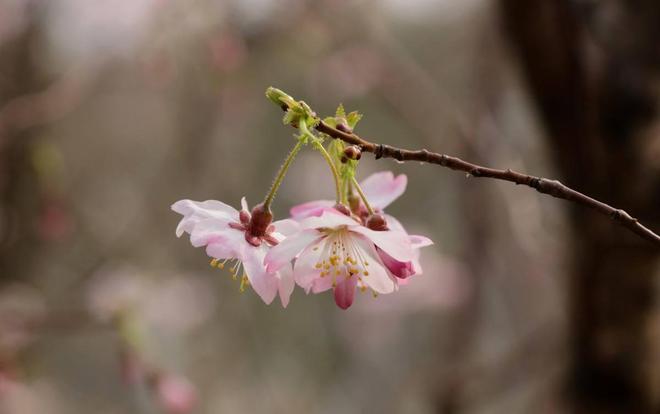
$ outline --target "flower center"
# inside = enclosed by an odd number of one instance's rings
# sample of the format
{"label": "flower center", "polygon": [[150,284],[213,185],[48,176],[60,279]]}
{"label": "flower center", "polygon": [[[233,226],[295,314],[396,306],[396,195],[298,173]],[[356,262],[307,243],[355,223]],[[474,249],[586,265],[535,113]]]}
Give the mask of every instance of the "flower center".
{"label": "flower center", "polygon": [[271,246],[276,246],[279,242],[273,235],[274,227],[271,223],[273,215],[269,212],[264,212],[262,207],[258,206],[253,209],[252,214],[244,209],[239,212],[239,218],[240,222],[229,222],[230,228],[244,232],[246,241],[254,247],[258,247],[265,241]]}
{"label": "flower center", "polygon": [[[357,277],[357,284],[361,292],[366,291],[367,287],[362,278],[369,276],[368,267],[370,263],[366,260],[367,254],[363,250],[355,241],[355,236],[345,228],[336,230],[322,229],[327,235],[319,261],[315,264],[315,268],[320,270],[320,277],[331,277],[333,289],[342,278],[349,279],[352,277]],[[319,250],[318,245],[312,250]]]}

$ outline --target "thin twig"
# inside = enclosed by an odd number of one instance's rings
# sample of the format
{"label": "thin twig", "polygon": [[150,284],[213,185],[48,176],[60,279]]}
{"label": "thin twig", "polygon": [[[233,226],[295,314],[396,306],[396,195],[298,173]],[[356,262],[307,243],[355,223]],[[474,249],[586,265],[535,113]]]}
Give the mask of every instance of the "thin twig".
{"label": "thin twig", "polygon": [[391,158],[401,161],[421,161],[464,172],[473,177],[493,178],[531,187],[541,193],[580,204],[593,209],[609,217],[626,228],[644,238],[660,246],[660,236],[645,226],[625,211],[611,206],[568,187],[556,180],[528,175],[508,169],[504,170],[480,166],[448,155],[431,152],[425,149],[417,150],[408,150],[377,143],[370,142],[353,133],[343,132],[322,121],[315,127],[318,131],[353,145],[359,146],[362,151],[373,153],[377,159],[382,158]]}

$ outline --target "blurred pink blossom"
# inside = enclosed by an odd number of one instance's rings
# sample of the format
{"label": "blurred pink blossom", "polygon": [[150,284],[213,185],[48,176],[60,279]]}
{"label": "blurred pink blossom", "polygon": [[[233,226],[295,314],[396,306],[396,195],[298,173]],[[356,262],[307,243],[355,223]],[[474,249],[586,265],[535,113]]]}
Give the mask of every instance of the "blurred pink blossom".
{"label": "blurred pink blossom", "polygon": [[68,210],[60,202],[53,200],[48,200],[43,203],[38,219],[37,227],[39,236],[42,240],[54,242],[66,239],[73,232],[73,220]]}
{"label": "blurred pink blossom", "polygon": [[215,309],[216,301],[208,282],[192,274],[167,274],[153,279],[137,268],[126,265],[104,268],[92,278],[88,290],[88,309],[98,319],[107,323],[120,315],[130,311],[131,315],[148,325],[173,334],[183,334],[199,326],[209,319]]}
{"label": "blurred pink blossom", "polygon": [[184,377],[170,374],[160,374],[156,380],[156,395],[159,403],[167,413],[176,414],[183,414],[190,413],[196,406],[198,402],[198,394],[196,389],[192,383]]}
{"label": "blurred pink blossom", "polygon": [[232,72],[240,68],[244,63],[247,58],[248,53],[247,48],[242,38],[237,34],[230,32],[224,32],[210,39],[209,46],[211,61],[214,66],[222,72]]}
{"label": "blurred pink blossom", "polygon": [[5,355],[12,355],[28,344],[33,340],[35,334],[34,329],[38,322],[42,321],[46,314],[46,309],[44,301],[41,295],[37,290],[25,285],[20,285],[16,284],[5,287],[0,292],[0,354]]}

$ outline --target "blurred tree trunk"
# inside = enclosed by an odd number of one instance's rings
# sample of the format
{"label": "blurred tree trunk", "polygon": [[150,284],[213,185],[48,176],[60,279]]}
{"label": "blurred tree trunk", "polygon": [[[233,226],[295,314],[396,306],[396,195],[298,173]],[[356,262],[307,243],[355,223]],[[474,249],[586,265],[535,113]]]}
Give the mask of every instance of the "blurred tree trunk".
{"label": "blurred tree trunk", "polygon": [[34,92],[43,86],[35,69],[35,47],[41,36],[41,20],[36,17],[37,10],[33,9],[27,19],[27,23],[15,37],[0,45],[0,282],[20,278],[20,272],[34,256],[35,242],[33,227],[37,206],[37,187],[29,157],[29,153],[31,133],[16,127],[27,114],[19,113],[9,108],[9,103],[21,96]]}
{"label": "blurred tree trunk", "polygon": [[[656,0],[618,1],[522,0],[500,0],[504,28],[512,44],[547,133],[547,139],[563,181],[577,189],[630,212],[656,231],[660,230],[660,162],[658,158],[660,133],[656,106],[660,73],[660,3]],[[568,397],[575,412],[616,413],[648,413],[660,411],[658,377],[658,343],[653,341],[653,333],[658,330],[655,278],[660,250],[593,212],[571,205],[572,233],[567,241],[572,255],[568,289],[570,294]]]}

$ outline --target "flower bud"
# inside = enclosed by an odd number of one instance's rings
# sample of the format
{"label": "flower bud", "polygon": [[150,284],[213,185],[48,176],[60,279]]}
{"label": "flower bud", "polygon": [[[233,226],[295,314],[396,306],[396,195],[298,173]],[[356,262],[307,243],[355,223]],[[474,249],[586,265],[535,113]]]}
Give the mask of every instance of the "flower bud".
{"label": "flower bud", "polygon": [[370,229],[376,231],[384,231],[388,230],[387,223],[385,218],[382,214],[374,213],[367,218],[367,222],[366,226]]}
{"label": "flower bud", "polygon": [[345,215],[350,217],[351,216],[351,212],[348,207],[342,204],[337,203],[334,207],[335,209]]}
{"label": "flower bud", "polygon": [[345,120],[341,119],[337,119],[336,128],[336,129],[345,133],[351,134],[353,132],[352,128],[345,123]]}
{"label": "flower bud", "polygon": [[283,106],[283,109],[287,109],[286,105],[283,102],[283,100],[292,99],[289,95],[279,89],[273,87],[269,87],[266,91],[266,97],[272,102],[279,106]]}
{"label": "flower bud", "polygon": [[344,149],[344,153],[343,153],[345,157],[351,160],[359,160],[361,157],[361,152],[360,148],[354,145],[350,145],[352,146],[348,146]]}

